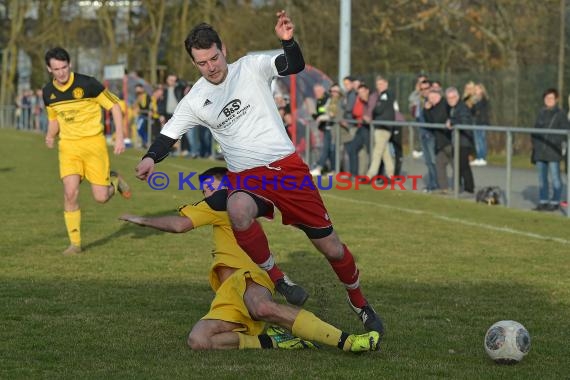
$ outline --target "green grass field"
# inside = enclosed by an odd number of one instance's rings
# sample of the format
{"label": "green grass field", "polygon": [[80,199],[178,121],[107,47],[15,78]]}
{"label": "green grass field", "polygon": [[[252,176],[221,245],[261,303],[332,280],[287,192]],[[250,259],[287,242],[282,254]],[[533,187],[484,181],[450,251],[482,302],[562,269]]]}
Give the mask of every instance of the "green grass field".
{"label": "green grass field", "polygon": [[[171,235],[124,224],[116,219],[122,213],[157,215],[173,213],[179,205],[200,200],[200,191],[178,190],[172,183],[168,190],[155,191],[133,177],[134,168],[142,153],[133,150],[112,159],[113,166],[132,182],[133,198],[128,201],[118,198],[100,206],[91,199],[89,185],[81,185],[83,256],[65,258],[60,254],[68,245],[62,214],[63,196],[58,174],[57,151],[44,148],[42,135],[0,129],[2,148],[0,200],[3,213],[0,246],[0,378],[90,379],[95,378],[190,378],[233,379],[237,378],[354,379],[384,378],[391,379],[561,379],[570,376],[569,344],[570,338],[570,223],[565,218],[400,191],[323,191],[323,196],[340,236],[350,246],[361,268],[361,283],[369,300],[383,316],[388,330],[380,352],[356,356],[329,347],[316,351],[276,351],[191,352],[184,343],[191,326],[207,312],[212,295],[206,278],[210,263],[211,230],[203,229],[180,235]],[[280,265],[312,294],[305,307],[346,331],[361,332],[363,327],[346,304],[344,291],[323,257],[314,250],[301,231],[281,225],[279,220],[263,224]],[[493,322],[511,318],[524,324],[533,338],[530,354],[517,366],[497,366],[485,354],[482,341],[486,330]],[[177,172],[201,171],[217,162],[170,158],[157,166],[173,178]]]}

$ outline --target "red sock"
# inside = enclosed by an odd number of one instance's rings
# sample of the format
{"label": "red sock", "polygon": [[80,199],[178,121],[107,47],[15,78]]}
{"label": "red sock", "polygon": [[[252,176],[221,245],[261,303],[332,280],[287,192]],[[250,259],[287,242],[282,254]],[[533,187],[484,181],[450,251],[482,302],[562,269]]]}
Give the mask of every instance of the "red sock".
{"label": "red sock", "polygon": [[347,246],[343,244],[344,252],[343,258],[339,261],[328,261],[339,279],[345,286],[350,300],[353,305],[360,308],[366,304],[366,301],[362,293],[359,282],[359,272],[357,268],[353,257]]}
{"label": "red sock", "polygon": [[283,272],[276,265],[269,249],[268,241],[260,224],[255,219],[248,229],[241,231],[234,230],[234,235],[239,245],[260,268],[266,271],[273,282],[275,282],[284,277]]}

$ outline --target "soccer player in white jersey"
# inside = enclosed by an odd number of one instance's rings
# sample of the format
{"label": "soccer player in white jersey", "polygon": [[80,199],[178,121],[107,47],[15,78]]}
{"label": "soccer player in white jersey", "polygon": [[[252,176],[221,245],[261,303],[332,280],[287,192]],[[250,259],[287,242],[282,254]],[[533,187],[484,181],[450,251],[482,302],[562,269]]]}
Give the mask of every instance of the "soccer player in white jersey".
{"label": "soccer player in white jersey", "polygon": [[266,271],[278,290],[291,304],[302,305],[309,296],[302,288],[290,282],[274,261],[266,236],[256,218],[261,216],[272,218],[275,206],[281,211],[283,224],[295,226],[303,230],[313,244],[326,258],[339,279],[347,289],[349,305],[362,321],[367,330],[377,331],[382,335],[384,330],[382,321],[362,294],[359,282],[359,273],[352,255],[333,230],[332,224],[318,191],[312,182],[308,167],[296,153],[284,127],[270,91],[270,82],[273,77],[291,75],[303,70],[305,64],[300,47],[293,38],[294,26],[285,11],[279,11],[275,31],[282,44],[284,53],[273,57],[261,55],[246,56],[229,65],[226,60],[226,49],[217,33],[210,25],[200,24],[193,29],[185,40],[185,47],[193,62],[202,75],[193,88],[180,102],[174,114],[136,168],[137,177],[144,181],[152,174],[155,164],[167,156],[172,145],[191,128],[201,125],[208,127],[221,146],[229,169],[228,178],[229,195],[227,209],[237,242],[256,264]]}

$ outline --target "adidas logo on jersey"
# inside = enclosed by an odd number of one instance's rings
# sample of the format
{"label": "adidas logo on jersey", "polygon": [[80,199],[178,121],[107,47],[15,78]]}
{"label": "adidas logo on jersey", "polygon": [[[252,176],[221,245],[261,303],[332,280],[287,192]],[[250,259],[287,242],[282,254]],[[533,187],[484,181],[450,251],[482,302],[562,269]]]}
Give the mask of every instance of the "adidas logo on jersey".
{"label": "adidas logo on jersey", "polygon": [[56,98],[55,94],[52,93],[50,97],[51,101],[52,100]]}
{"label": "adidas logo on jersey", "polygon": [[203,105],[203,107],[207,106],[213,103],[208,99],[207,98]]}

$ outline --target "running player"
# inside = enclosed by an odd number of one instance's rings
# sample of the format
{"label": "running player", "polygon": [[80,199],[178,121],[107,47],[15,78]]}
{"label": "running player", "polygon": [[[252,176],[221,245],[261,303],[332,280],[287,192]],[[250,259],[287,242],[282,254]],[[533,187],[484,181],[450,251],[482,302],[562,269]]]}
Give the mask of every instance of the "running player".
{"label": "running player", "polygon": [[110,172],[109,159],[105,138],[103,131],[101,107],[111,111],[116,129],[114,153],[121,154],[125,148],[123,140],[122,113],[118,104],[118,98],[107,90],[94,78],[71,71],[71,64],[68,52],[59,46],[48,51],[44,56],[48,71],[53,75],[53,81],[43,87],[43,97],[49,121],[45,142],[48,148],[53,148],[56,137],[59,133],[59,169],[64,188],[64,218],[70,242],[70,246],[62,253],[66,255],[75,255],[81,252],[81,236],[80,231],[81,213],[78,201],[80,183],[85,178],[91,183],[92,195],[97,202],[105,203],[118,191],[126,198],[130,197],[129,187],[116,172]]}

